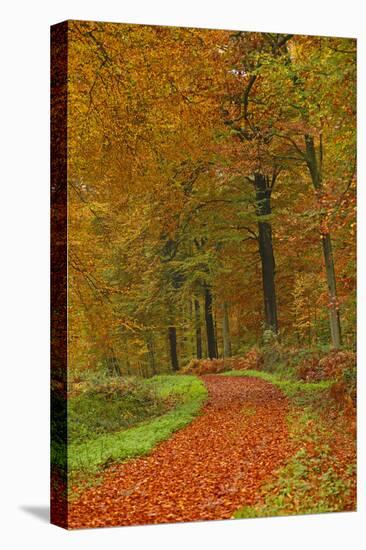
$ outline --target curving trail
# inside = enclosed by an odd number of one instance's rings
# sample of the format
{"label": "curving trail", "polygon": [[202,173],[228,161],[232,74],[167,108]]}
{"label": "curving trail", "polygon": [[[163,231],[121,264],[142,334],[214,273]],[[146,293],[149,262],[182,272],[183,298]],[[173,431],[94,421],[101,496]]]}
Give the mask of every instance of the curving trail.
{"label": "curving trail", "polygon": [[108,469],[101,484],[84,491],[78,500],[69,506],[69,528],[78,528],[203,520],[214,520],[230,518],[239,506],[254,504],[259,495],[259,489],[268,479],[273,471],[280,467],[291,453],[286,424],[287,400],[276,387],[260,379],[207,375],[202,378],[207,386],[209,394],[209,400],[201,415],[188,426],[177,432],[168,440],[160,444],[151,454]]}

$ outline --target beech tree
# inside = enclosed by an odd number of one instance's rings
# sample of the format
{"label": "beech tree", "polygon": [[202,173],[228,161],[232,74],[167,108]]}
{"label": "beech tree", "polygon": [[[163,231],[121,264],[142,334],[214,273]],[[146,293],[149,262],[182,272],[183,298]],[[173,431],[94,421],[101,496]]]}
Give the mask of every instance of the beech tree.
{"label": "beech tree", "polygon": [[69,276],[70,362],[78,368],[104,369],[111,373],[151,375],[181,368],[193,358],[230,357],[261,341],[264,327],[290,343],[326,343],[330,336],[334,348],[341,344],[340,309],[343,315],[342,333],[347,346],[354,345],[354,293],[355,133],[354,104],[355,54],[352,40],[281,35],[95,23],[71,22],[69,56]]}

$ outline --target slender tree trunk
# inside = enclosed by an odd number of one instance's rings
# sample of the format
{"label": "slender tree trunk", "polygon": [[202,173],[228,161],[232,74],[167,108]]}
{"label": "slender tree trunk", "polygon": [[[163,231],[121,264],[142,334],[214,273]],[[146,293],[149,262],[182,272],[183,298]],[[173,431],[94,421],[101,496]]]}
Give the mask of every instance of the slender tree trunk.
{"label": "slender tree trunk", "polygon": [[124,360],[127,373],[127,375],[130,375],[131,373],[129,357],[128,348],[128,340],[126,336],[124,336],[122,341],[123,341],[124,356]]}
{"label": "slender tree trunk", "polygon": [[214,327],[215,341],[215,345],[216,357],[219,357],[219,353],[218,342],[219,339],[218,334],[217,319],[215,315],[214,317]]}
{"label": "slender tree trunk", "polygon": [[154,342],[153,334],[148,332],[146,340],[148,352],[148,359],[150,371],[155,375],[156,373],[155,355]]}
{"label": "slender tree trunk", "polygon": [[224,358],[231,357],[232,353],[231,345],[230,332],[229,319],[228,306],[227,302],[224,302],[223,307],[223,352]]}
{"label": "slender tree trunk", "polygon": [[195,320],[196,342],[196,353],[197,359],[202,359],[202,340],[201,323],[200,308],[200,304],[198,299],[194,299],[195,316]]}
{"label": "slender tree trunk", "polygon": [[[196,356],[196,336],[195,331],[196,324],[194,306],[194,299],[189,299],[189,305],[188,303],[189,311],[189,316],[187,324],[187,332],[188,336],[187,336],[189,343],[188,357],[188,361],[192,359],[192,358]],[[193,326],[194,330],[191,330]]]}
{"label": "slender tree trunk", "polygon": [[317,345],[318,341],[318,337],[317,324],[317,311],[316,302],[314,299],[314,336],[315,342]]}
{"label": "slender tree trunk", "polygon": [[176,328],[175,326],[172,326],[168,327],[168,334],[170,349],[170,354],[172,370],[174,371],[178,371],[179,369],[178,357],[177,352],[177,347]]}
{"label": "slender tree trunk", "polygon": [[259,242],[259,251],[261,259],[264,304],[265,320],[265,329],[274,331],[277,335],[278,331],[277,306],[275,284],[275,264],[272,239],[272,229],[270,221],[261,221],[260,217],[267,216],[271,213],[271,190],[268,185],[266,177],[262,174],[256,173],[254,177],[254,184],[256,196],[256,209],[258,218]]}
{"label": "slender tree trunk", "polygon": [[331,334],[332,345],[336,349],[340,348],[341,344],[341,331],[340,318],[336,288],[336,280],[333,255],[330,234],[328,233],[322,235],[322,243],[325,265],[328,289],[329,303],[329,315]]}
{"label": "slender tree trunk", "polygon": [[[331,335],[332,346],[336,349],[340,348],[342,343],[341,338],[341,326],[338,301],[336,287],[336,281],[334,261],[330,233],[326,232],[321,235],[323,254],[325,266],[329,301],[329,316]],[[306,161],[315,191],[318,192],[322,190],[321,163],[321,159],[317,160],[313,137],[305,134],[306,157]]]}
{"label": "slender tree trunk", "polygon": [[206,323],[207,343],[207,349],[209,359],[217,358],[216,346],[214,324],[212,306],[212,295],[210,287],[207,284],[205,287],[205,319]]}

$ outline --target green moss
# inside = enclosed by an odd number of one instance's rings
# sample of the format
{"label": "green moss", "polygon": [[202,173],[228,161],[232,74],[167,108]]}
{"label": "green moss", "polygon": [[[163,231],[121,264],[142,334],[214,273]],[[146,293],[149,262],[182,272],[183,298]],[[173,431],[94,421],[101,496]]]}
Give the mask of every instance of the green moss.
{"label": "green moss", "polygon": [[69,398],[68,405],[68,443],[73,444],[95,439],[96,436],[115,432],[132,427],[142,422],[159,416],[168,411],[174,404],[174,399],[160,395],[154,386],[136,378],[124,380],[117,378],[110,378],[107,382],[99,383],[90,383],[76,396]]}
{"label": "green moss", "polygon": [[161,397],[174,396],[178,399],[176,407],[166,414],[132,428],[117,432],[98,435],[92,439],[79,443],[71,443],[68,448],[68,465],[69,471],[95,471],[104,465],[114,461],[121,461],[150,452],[155,445],[168,438],[173,432],[186,426],[197,415],[207,396],[206,388],[200,380],[193,376],[181,376],[168,375],[154,377],[145,382],[152,389]]}

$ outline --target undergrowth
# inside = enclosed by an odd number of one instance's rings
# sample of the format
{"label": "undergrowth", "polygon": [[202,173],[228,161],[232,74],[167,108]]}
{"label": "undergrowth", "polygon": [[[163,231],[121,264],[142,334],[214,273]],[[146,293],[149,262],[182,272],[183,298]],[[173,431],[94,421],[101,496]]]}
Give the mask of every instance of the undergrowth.
{"label": "undergrowth", "polygon": [[207,396],[207,392],[203,383],[194,376],[181,376],[167,375],[165,376],[156,376],[144,382],[145,390],[152,391],[163,404],[167,398],[174,401],[174,408],[162,415],[131,428],[109,433],[96,433],[93,438],[87,438],[82,441],[71,442],[68,448],[68,468],[70,472],[77,471],[87,473],[94,472],[116,461],[120,461],[148,453],[157,444],[166,439],[175,431],[185,426],[197,415]]}
{"label": "undergrowth", "polygon": [[347,416],[349,411],[337,409],[336,402],[329,399],[334,382],[330,380],[324,380],[317,382],[308,382],[288,378],[288,372],[279,366],[276,373],[251,370],[225,372],[224,376],[246,376],[260,378],[277,386],[289,399],[290,411],[288,416],[289,436],[294,446],[294,454],[289,460],[262,489],[256,505],[243,507],[235,513],[234,518],[248,518],[354,510],[356,505],[356,486],[355,439],[353,431],[355,427],[355,418]]}
{"label": "undergrowth", "polygon": [[257,504],[253,506],[244,506],[234,514],[234,518],[247,518],[322,513],[355,510],[356,494],[356,481],[355,477],[356,465],[352,457],[354,450],[349,448],[349,453],[346,457],[342,457],[342,449],[335,449],[332,439],[332,427],[316,413],[308,409],[303,412],[293,410],[289,418],[289,434],[297,450],[290,460],[274,475],[272,480],[262,487]]}
{"label": "undergrowth", "polygon": [[99,435],[111,433],[132,427],[144,421],[161,415],[174,406],[176,400],[174,394],[161,395],[156,389],[156,385],[148,384],[143,380],[132,378],[123,380],[119,376],[95,385],[86,385],[77,395],[69,397],[68,406],[68,444],[80,443],[94,439]]}
{"label": "undergrowth", "polygon": [[221,375],[228,376],[246,376],[259,378],[269,382],[275,385],[291,400],[294,405],[300,406],[313,405],[317,404],[320,406],[324,403],[324,399],[331,386],[331,381],[325,381],[310,383],[297,380],[287,379],[287,371],[280,371],[277,373],[270,373],[262,371],[250,370],[244,371],[231,371],[225,372]]}

